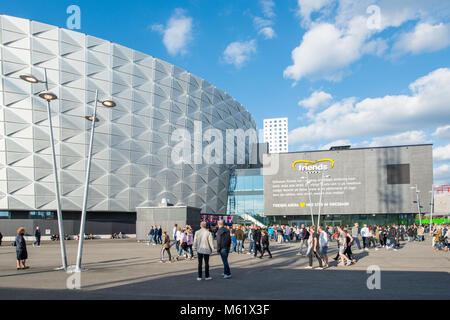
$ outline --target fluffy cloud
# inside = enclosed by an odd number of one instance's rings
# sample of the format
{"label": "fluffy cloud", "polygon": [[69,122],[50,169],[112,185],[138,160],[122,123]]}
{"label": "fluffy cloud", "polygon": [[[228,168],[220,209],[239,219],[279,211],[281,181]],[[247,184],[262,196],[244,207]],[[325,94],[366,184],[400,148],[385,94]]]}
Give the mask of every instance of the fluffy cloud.
{"label": "fluffy cloud", "polygon": [[271,18],[275,17],[275,15],[274,10],[275,4],[273,0],[260,0],[260,4],[262,7],[263,12],[266,17]]}
{"label": "fluffy cloud", "polygon": [[[439,43],[435,40],[440,36],[447,36],[447,26],[442,24],[433,25],[427,24],[434,19],[440,19],[449,18],[450,8],[444,1],[434,0],[405,0],[401,1],[383,0],[298,0],[298,15],[301,19],[301,24],[306,30],[300,43],[292,52],[293,63],[284,70],[284,77],[295,81],[295,83],[305,77],[320,78],[335,81],[339,81],[349,66],[366,54],[374,54],[379,56],[386,52],[388,48],[386,40],[380,38],[374,39],[376,35],[390,27],[397,28],[406,22],[415,20],[419,21],[415,31],[411,35],[407,34],[401,36],[396,48],[417,52],[422,52],[428,50],[438,50],[448,45],[445,40]],[[414,41],[407,41],[414,37]],[[394,30],[394,35],[399,30]]]}
{"label": "fluffy cloud", "polygon": [[256,16],[253,20],[255,27],[258,31],[258,35],[259,34],[263,35],[266,40],[274,38],[277,35],[272,27],[273,23],[274,24],[272,20],[261,18]]}
{"label": "fluffy cloud", "polygon": [[438,128],[436,130],[432,135],[440,139],[450,139],[450,125],[446,125]]}
{"label": "fluffy cloud", "polygon": [[439,147],[435,147],[433,150],[433,159],[436,161],[446,161],[450,160],[450,144],[447,144],[449,145]]}
{"label": "fluffy cloud", "polygon": [[448,24],[441,23],[434,25],[426,23],[419,23],[412,32],[402,34],[399,39],[394,45],[393,50],[394,53],[407,53],[418,54],[424,52],[431,52],[440,50],[450,45],[450,25]]}
{"label": "fluffy cloud", "polygon": [[336,72],[337,71],[347,66],[361,57],[363,44],[371,32],[365,26],[365,20],[361,17],[357,17],[350,22],[348,28],[342,30],[329,23],[321,23],[314,26],[304,34],[301,44],[292,51],[292,55],[293,65],[287,67],[284,71],[284,77],[298,81],[302,78],[313,75],[325,78],[331,80],[339,80],[340,78],[335,78]]}
{"label": "fluffy cloud", "polygon": [[429,142],[427,139],[427,135],[424,131],[417,130],[413,131],[408,131],[397,134],[392,135],[388,135],[374,138],[369,142],[362,143],[361,146],[371,147],[388,146],[403,145],[407,145],[420,144]]}
{"label": "fluffy cloud", "polygon": [[235,67],[240,68],[249,60],[251,55],[256,52],[256,40],[254,39],[244,42],[233,42],[228,45],[223,54],[223,58],[226,63],[235,65]]}
{"label": "fluffy cloud", "polygon": [[187,52],[186,48],[193,38],[192,35],[192,25],[193,21],[192,17],[186,16],[186,12],[184,9],[176,8],[171,18],[167,22],[166,26],[158,24],[152,26],[152,30],[161,33],[163,36],[163,42],[170,55],[184,54]]}
{"label": "fluffy cloud", "polygon": [[299,101],[298,105],[304,107],[308,109],[315,109],[319,107],[323,107],[328,105],[332,99],[332,97],[330,94],[323,91],[316,91],[311,94],[311,96],[307,98],[300,101]]}
{"label": "fluffy cloud", "polygon": [[434,182],[436,185],[449,184],[450,182],[450,165],[446,164],[444,164],[434,169]]}
{"label": "fluffy cloud", "polygon": [[318,11],[323,8],[331,4],[335,0],[298,0],[298,13],[297,13],[301,18],[303,26],[308,26],[311,22],[311,14]]}
{"label": "fluffy cloud", "polygon": [[411,94],[407,95],[390,95],[378,98],[367,98],[358,102],[357,98],[349,98],[339,101],[322,111],[314,115],[313,121],[309,125],[297,128],[290,132],[290,143],[302,143],[324,140],[331,140],[370,137],[402,132],[418,127],[425,129],[447,124],[450,120],[450,110],[447,105],[450,100],[450,69],[440,68],[414,81],[409,87]]}
{"label": "fluffy cloud", "polygon": [[259,30],[258,34],[262,34],[266,40],[274,38],[277,35],[272,27],[266,27]]}

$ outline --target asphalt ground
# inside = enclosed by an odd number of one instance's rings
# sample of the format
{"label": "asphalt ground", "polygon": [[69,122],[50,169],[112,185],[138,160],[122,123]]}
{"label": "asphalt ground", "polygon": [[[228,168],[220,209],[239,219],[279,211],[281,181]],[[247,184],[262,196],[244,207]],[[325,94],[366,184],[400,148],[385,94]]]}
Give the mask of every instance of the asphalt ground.
{"label": "asphalt ground", "polygon": [[[356,299],[360,300],[393,299],[450,299],[450,252],[435,252],[431,247],[430,241],[409,243],[403,241],[401,249],[397,251],[381,249],[362,253],[353,246],[358,262],[348,267],[339,267],[331,258],[336,255],[336,243],[332,242],[329,249],[330,267],[324,270],[307,270],[308,260],[306,256],[297,256],[299,243],[271,243],[273,258],[253,259],[252,255],[231,253],[229,259],[233,279],[222,279],[223,266],[219,255],[213,254],[210,259],[211,281],[197,281],[197,260],[183,260],[172,263],[160,263],[160,246],[149,246],[145,243],[138,243],[133,239],[115,240],[88,240],[84,242],[83,266],[87,271],[73,275],[57,269],[61,264],[59,242],[43,242],[40,247],[34,247],[28,242],[28,270],[16,270],[16,249],[6,242],[0,248],[0,299],[68,299],[138,299],[241,300],[279,300]],[[78,241],[66,241],[68,264],[75,264]],[[380,269],[378,281],[374,280],[375,275],[367,270],[370,265]],[[371,285],[379,284],[379,289],[368,289],[368,278]],[[67,289],[78,285],[81,289]],[[174,246],[170,252],[176,256]],[[314,267],[319,264],[314,259]]]}

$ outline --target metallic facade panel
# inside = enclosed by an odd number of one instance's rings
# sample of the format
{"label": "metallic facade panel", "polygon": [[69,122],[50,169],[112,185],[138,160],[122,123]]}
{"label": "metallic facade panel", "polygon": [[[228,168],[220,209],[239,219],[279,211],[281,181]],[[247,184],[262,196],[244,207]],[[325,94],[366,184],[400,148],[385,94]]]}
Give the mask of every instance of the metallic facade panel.
{"label": "metallic facade panel", "polygon": [[199,207],[206,213],[225,213],[226,209],[229,165],[188,164],[174,165],[170,156],[175,143],[171,141],[171,133],[178,128],[187,128],[194,139],[194,121],[202,121],[203,130],[214,127],[225,133],[226,129],[257,129],[254,120],[244,107],[224,92],[196,76],[164,61],[108,41],[41,23],[0,14],[0,66],[1,70],[0,101],[0,210],[56,210],[54,192],[46,106],[35,94],[44,88],[43,84],[28,84],[18,77],[23,74],[31,74],[39,79],[44,79],[44,68],[47,69],[49,90],[60,98],[51,102],[63,210],[81,210],[90,124],[84,117],[92,112],[96,89],[101,99],[113,99],[118,106],[111,110],[99,107],[94,148],[88,206],[89,211],[122,211],[135,212],[138,206],[158,206],[163,198],[168,198],[174,205]]}

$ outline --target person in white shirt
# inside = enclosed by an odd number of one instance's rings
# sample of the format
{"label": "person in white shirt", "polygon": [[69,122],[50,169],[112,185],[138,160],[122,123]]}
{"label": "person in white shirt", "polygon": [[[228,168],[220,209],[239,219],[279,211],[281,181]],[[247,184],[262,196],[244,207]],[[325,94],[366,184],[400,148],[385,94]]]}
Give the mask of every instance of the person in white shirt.
{"label": "person in white shirt", "polygon": [[361,234],[363,241],[363,248],[365,251],[369,251],[368,246],[369,228],[368,230],[367,224],[364,224],[364,226],[361,230]]}
{"label": "person in white shirt", "polygon": [[327,257],[328,243],[329,239],[327,233],[322,226],[319,226],[319,233],[320,231],[319,240],[320,254],[322,258],[324,264],[324,268],[327,268],[328,266],[328,255]]}

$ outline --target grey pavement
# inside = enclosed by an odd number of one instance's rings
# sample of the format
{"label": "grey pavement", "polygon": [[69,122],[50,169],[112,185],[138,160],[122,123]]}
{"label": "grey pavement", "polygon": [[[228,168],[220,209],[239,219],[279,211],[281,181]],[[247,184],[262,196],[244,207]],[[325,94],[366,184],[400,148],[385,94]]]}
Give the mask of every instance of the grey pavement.
{"label": "grey pavement", "polygon": [[[219,256],[215,253],[210,260],[212,281],[196,281],[197,260],[183,260],[172,263],[160,263],[160,246],[148,246],[130,239],[118,240],[85,240],[83,266],[89,270],[81,274],[81,289],[67,290],[67,279],[72,275],[54,269],[60,266],[59,242],[43,242],[40,248],[28,245],[30,269],[17,271],[15,267],[15,248],[5,242],[0,248],[0,299],[190,299],[194,300],[213,299],[270,299],[399,299],[450,299],[449,252],[433,252],[429,240],[422,243],[407,243],[398,251],[380,249],[367,252],[354,251],[359,261],[350,267],[338,267],[332,259],[336,254],[336,243],[332,243],[329,250],[330,266],[327,270],[304,270],[308,263],[307,256],[297,256],[298,243],[270,244],[274,258],[255,259],[246,254],[231,254],[229,259],[233,278],[227,280],[222,278],[223,267]],[[367,266],[378,265],[381,270],[381,289],[368,290],[367,285]],[[69,264],[76,263],[77,241],[66,241]],[[174,246],[171,255],[176,255]]]}

